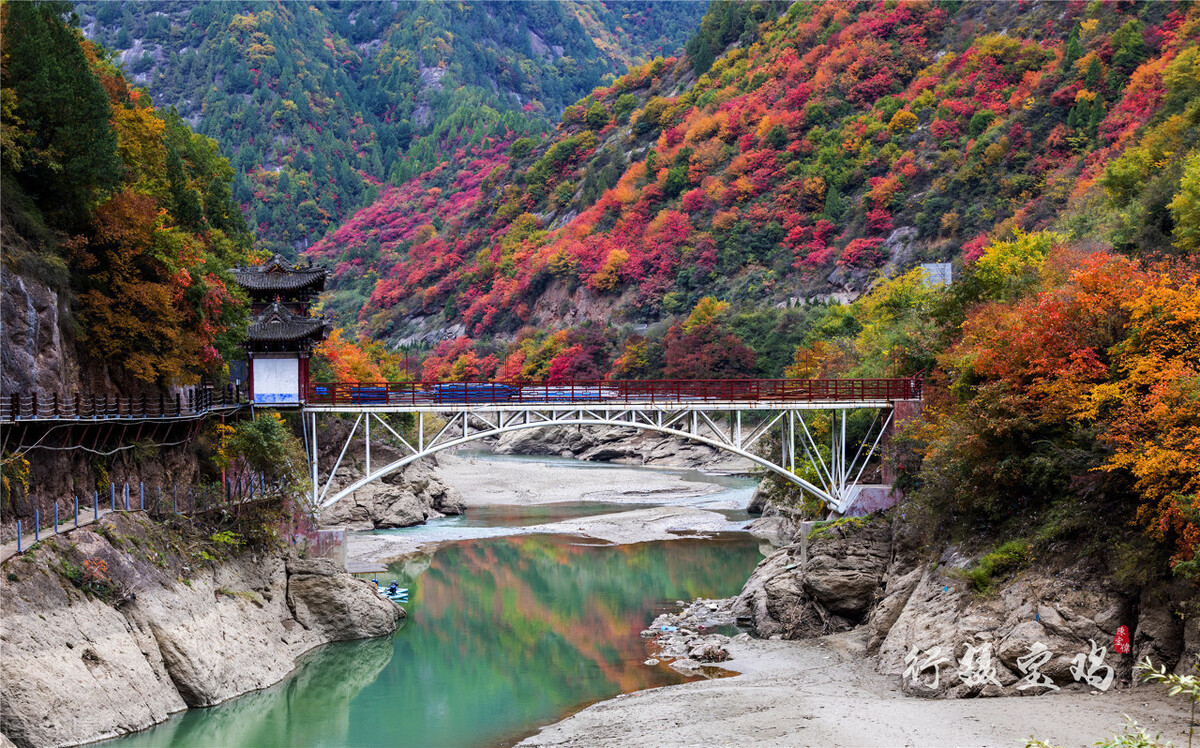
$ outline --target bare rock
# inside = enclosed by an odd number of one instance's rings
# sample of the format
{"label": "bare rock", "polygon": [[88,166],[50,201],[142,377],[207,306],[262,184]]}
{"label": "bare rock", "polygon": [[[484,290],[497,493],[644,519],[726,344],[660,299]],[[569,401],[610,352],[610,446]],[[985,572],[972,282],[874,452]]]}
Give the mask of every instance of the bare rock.
{"label": "bare rock", "polygon": [[1183,625],[1183,652],[1174,672],[1180,675],[1196,675],[1200,666],[1200,616],[1192,615],[1186,618]]}
{"label": "bare rock", "polygon": [[780,514],[775,514],[770,516],[762,516],[752,521],[746,526],[746,530],[756,537],[765,540],[775,547],[780,547],[790,544],[793,540],[797,531],[797,524],[791,517]]}
{"label": "bare rock", "polygon": [[[375,483],[367,485],[322,511],[322,524],[347,527],[351,529],[370,529],[404,527],[420,524],[431,518],[452,514],[461,514],[466,506],[459,491],[443,482],[436,472],[436,459],[430,458],[415,462]],[[339,484],[346,485],[361,473],[347,472]]]}
{"label": "bare rock", "polygon": [[751,627],[758,636],[765,638],[777,635],[787,639],[812,637],[850,628],[863,620],[876,600],[890,560],[890,524],[877,519],[851,522],[824,529],[767,557],[750,577],[734,605],[735,614]]}
{"label": "bare rock", "polygon": [[916,567],[901,575],[889,578],[886,591],[886,595],[872,612],[868,621],[868,630],[867,651],[873,653],[877,652],[883,641],[900,616],[908,602],[909,598],[923,577],[924,571],[923,567]]}
{"label": "bare rock", "polygon": [[701,662],[722,662],[730,659],[730,654],[724,647],[717,643],[713,642],[706,642],[692,648],[688,654],[688,658]]}
{"label": "bare rock", "polygon": [[1184,652],[1184,627],[1181,618],[1174,614],[1168,601],[1156,600],[1144,595],[1132,643],[1133,660],[1140,662],[1148,657],[1155,666],[1166,665],[1169,671],[1179,662]]}
{"label": "bare rock", "polygon": [[803,585],[806,592],[833,613],[850,618],[862,618],[875,601],[877,592],[883,580],[890,558],[891,527],[889,523],[874,521],[861,528],[848,525],[836,526],[828,532],[828,536],[810,544],[810,557],[804,569]]}
{"label": "bare rock", "polygon": [[675,660],[669,663],[669,667],[686,676],[693,677],[703,675],[702,664],[692,659],[683,658]]}
{"label": "bare rock", "polygon": [[[20,746],[76,744],[109,738],[148,727],[189,706],[206,706],[275,684],[293,670],[301,654],[329,641],[389,634],[395,630],[401,609],[378,595],[369,585],[351,578],[332,561],[247,555],[193,569],[191,559],[172,552],[181,542],[160,525],[139,515],[113,515],[102,520],[99,526],[77,530],[70,537],[45,540],[37,551],[7,561],[0,587],[0,649],[0,731]],[[68,575],[86,559],[104,560],[116,593],[103,600],[76,587]]]}
{"label": "bare rock", "polygon": [[[54,393],[63,395],[76,384],[77,368],[74,361],[67,355],[70,351],[64,344],[60,323],[67,313],[66,303],[55,290],[36,280],[17,275],[6,266],[0,269],[0,315],[5,321],[4,335],[0,337],[0,370],[5,395],[17,392],[40,392],[44,397]],[[5,235],[5,241],[12,239],[22,243],[19,237]]]}
{"label": "bare rock", "polygon": [[316,629],[329,641],[342,641],[383,636],[395,632],[399,620],[404,617],[403,609],[378,594],[373,584],[353,578],[343,573],[290,573],[288,579],[287,601],[297,621],[307,629]]}
{"label": "bare rock", "polygon": [[[1130,602],[1126,595],[1083,566],[1053,572],[1027,569],[996,596],[976,596],[958,579],[930,566],[920,568],[921,579],[908,594],[896,589],[896,599],[908,595],[901,612],[885,633],[882,619],[872,636],[882,635],[877,668],[881,672],[900,676],[908,666],[905,659],[915,649],[923,654],[935,650],[947,658],[935,695],[954,697],[1020,694],[1014,687],[1023,675],[1018,662],[1039,642],[1054,654],[1039,670],[1062,688],[1074,684],[1071,668],[1075,656],[1090,651],[1091,640],[1104,647],[1120,624],[1129,618]],[[994,658],[999,687],[966,687],[957,674],[968,644],[979,648],[986,644]],[[1114,668],[1117,680],[1129,680],[1129,662],[1110,656],[1105,662]],[[906,690],[914,692],[931,690],[905,682]],[[912,582],[907,578],[899,588],[907,588]]]}

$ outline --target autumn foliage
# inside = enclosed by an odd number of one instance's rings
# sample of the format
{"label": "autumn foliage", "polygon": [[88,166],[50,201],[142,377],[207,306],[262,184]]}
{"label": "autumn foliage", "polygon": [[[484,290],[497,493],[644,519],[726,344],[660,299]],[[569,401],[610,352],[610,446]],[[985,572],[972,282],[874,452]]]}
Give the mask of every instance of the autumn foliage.
{"label": "autumn foliage", "polygon": [[[1120,244],[1154,249],[1193,245],[1191,234],[1164,232],[1157,217],[1196,214],[1189,191],[1170,205],[1137,201],[1152,183],[1169,202],[1181,177],[1197,173],[1183,168],[1195,122],[1188,113],[1200,12],[1192,5],[1113,5],[995,6],[998,17],[987,23],[938,3],[797,3],[781,14],[714,5],[692,58],[651,60],[595,91],[565,112],[556,134],[539,140],[514,133],[477,140],[448,159],[392,188],[310,251],[337,264],[329,308],[345,327],[392,341],[407,334],[414,316],[428,326],[460,326],[477,360],[463,365],[484,372],[493,354],[503,373],[504,348],[532,326],[548,336],[579,322],[561,310],[600,299],[611,306],[612,367],[626,347],[624,324],[664,321],[649,337],[664,347],[667,334],[705,295],[726,300],[738,308],[829,291],[829,278],[853,292],[865,290],[880,273],[903,272],[912,258],[976,260],[989,234],[1008,239],[1049,229],[1071,202],[1100,190],[1114,198]],[[722,14],[748,14],[730,40],[719,29]],[[742,43],[707,61],[694,56],[723,45],[737,37]]]}
{"label": "autumn foliage", "polygon": [[193,383],[199,375],[220,373],[227,355],[234,354],[245,319],[244,307],[227,269],[245,260],[251,240],[229,187],[234,172],[210,139],[193,134],[176,114],[154,110],[146,93],[131,89],[121,71],[63,20],[61,5],[28,3],[4,8],[5,37],[21,41],[6,45],[4,73],[4,128],[11,147],[5,151],[5,223],[11,221],[41,245],[20,261],[41,268],[40,275],[58,283],[56,268],[65,266],[68,283],[76,298],[74,313],[84,350],[115,373],[124,372],[143,383]]}

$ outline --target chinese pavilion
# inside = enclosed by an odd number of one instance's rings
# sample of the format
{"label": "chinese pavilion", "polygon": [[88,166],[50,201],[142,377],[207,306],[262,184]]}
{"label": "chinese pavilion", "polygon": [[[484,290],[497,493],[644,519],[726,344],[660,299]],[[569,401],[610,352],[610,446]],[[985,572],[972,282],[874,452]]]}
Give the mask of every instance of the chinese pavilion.
{"label": "chinese pavilion", "polygon": [[246,291],[251,301],[251,320],[244,345],[247,355],[247,367],[251,401],[260,404],[301,404],[308,384],[310,351],[314,345],[325,339],[329,328],[323,318],[310,316],[308,311],[311,301],[324,289],[326,270],[320,266],[292,264],[278,254],[261,266],[235,268],[231,271],[235,281]]}

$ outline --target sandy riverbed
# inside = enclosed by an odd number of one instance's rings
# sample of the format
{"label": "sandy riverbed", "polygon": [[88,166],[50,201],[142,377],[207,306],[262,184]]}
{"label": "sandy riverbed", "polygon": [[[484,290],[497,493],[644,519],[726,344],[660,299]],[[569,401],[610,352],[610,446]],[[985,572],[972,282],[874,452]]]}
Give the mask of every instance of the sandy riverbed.
{"label": "sandy riverbed", "polygon": [[928,700],[902,695],[897,678],[875,674],[872,660],[863,656],[864,634],[851,632],[818,640],[794,642],[735,639],[727,646],[734,659],[720,665],[743,674],[729,678],[696,682],[628,694],[596,704],[522,742],[521,746],[818,746],[825,748],[860,746],[1022,746],[1031,735],[1057,746],[1084,746],[1123,730],[1123,713],[1133,716],[1142,726],[1179,746],[1187,744],[1185,701],[1165,697],[1161,688],[1150,686],[1095,695],[1082,690],[1019,698]]}
{"label": "sandy riverbed", "polygon": [[524,505],[594,501],[618,504],[641,504],[661,502],[671,505],[517,528],[509,531],[464,530],[460,536],[451,531],[432,540],[424,533],[369,534],[350,533],[347,559],[353,562],[385,562],[416,553],[432,544],[482,535],[544,533],[584,536],[606,542],[622,544],[672,539],[688,534],[717,532],[738,529],[742,523],[733,523],[715,510],[744,509],[749,497],[747,492],[731,492],[717,484],[699,481],[687,471],[675,469],[647,469],[604,464],[578,466],[557,461],[543,461],[527,458],[497,458],[449,455],[439,457],[438,475],[461,493],[468,508],[490,505]]}
{"label": "sandy riverbed", "polygon": [[714,509],[743,508],[728,500],[703,501],[722,492],[721,486],[691,479],[686,471],[674,469],[634,468],[606,463],[572,464],[559,460],[540,460],[536,458],[492,458],[483,455],[439,455],[438,475],[460,491],[468,507],[495,504],[524,505],[574,501],[593,501],[643,503],[664,499]]}

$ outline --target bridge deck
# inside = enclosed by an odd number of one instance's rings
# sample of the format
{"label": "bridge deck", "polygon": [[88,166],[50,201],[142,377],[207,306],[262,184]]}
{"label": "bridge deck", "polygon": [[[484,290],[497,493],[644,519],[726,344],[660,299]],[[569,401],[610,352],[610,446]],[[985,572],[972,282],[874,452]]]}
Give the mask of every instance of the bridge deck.
{"label": "bridge deck", "polygon": [[898,400],[918,400],[922,396],[920,379],[841,379],[833,380],[671,380],[548,382],[411,382],[389,383],[311,383],[306,393],[306,410],[325,412],[425,412],[539,409],[549,410],[588,409],[669,409],[742,410],[756,406],[818,409],[886,406]]}

